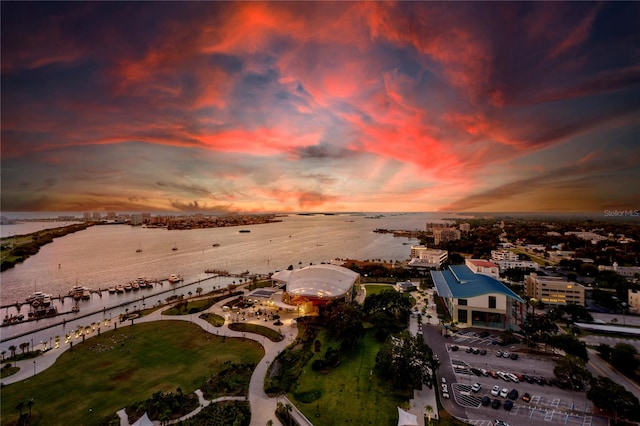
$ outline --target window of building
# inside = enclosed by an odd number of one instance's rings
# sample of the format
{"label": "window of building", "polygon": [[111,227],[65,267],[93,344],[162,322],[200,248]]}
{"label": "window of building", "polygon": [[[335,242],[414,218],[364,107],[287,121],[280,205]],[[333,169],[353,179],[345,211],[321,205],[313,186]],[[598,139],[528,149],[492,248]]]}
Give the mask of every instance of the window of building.
{"label": "window of building", "polygon": [[465,309],[458,309],[458,322],[461,323],[467,323],[468,321],[468,311]]}
{"label": "window of building", "polygon": [[458,305],[461,305],[466,306],[467,304],[467,299],[458,299]]}
{"label": "window of building", "polygon": [[489,302],[489,308],[492,309],[496,309],[497,304],[496,301],[496,297],[494,296],[488,296]]}

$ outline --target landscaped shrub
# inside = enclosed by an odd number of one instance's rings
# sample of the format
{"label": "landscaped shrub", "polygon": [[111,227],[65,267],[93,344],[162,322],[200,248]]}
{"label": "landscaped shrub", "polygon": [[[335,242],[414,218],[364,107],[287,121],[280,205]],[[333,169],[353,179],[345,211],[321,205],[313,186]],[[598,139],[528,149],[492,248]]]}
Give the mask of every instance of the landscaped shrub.
{"label": "landscaped shrub", "polygon": [[322,396],[322,392],[318,390],[312,390],[314,391],[310,391],[298,393],[294,393],[295,399],[300,402],[305,403],[309,403],[313,402],[317,400]]}

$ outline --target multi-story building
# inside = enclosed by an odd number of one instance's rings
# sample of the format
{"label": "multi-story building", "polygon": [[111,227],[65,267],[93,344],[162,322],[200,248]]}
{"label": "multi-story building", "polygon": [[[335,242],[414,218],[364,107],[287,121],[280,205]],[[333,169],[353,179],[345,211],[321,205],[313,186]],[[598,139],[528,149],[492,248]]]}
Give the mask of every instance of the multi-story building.
{"label": "multi-story building", "polygon": [[489,276],[498,279],[499,277],[499,267],[494,263],[490,262],[486,260],[478,259],[471,259],[467,258],[469,259],[465,259],[465,265],[473,272],[477,274],[481,274]]}
{"label": "multi-story building", "polygon": [[460,230],[453,228],[434,228],[433,230],[434,244],[436,245],[450,241],[460,240],[461,236]]}
{"label": "multi-story building", "polygon": [[91,218],[91,213],[87,212],[84,212],[83,215],[83,220],[85,221],[89,221]]}
{"label": "multi-story building", "polygon": [[442,265],[446,261],[448,257],[448,253],[446,250],[434,249],[421,245],[415,245],[411,247],[410,258],[415,259],[413,258],[419,259],[428,263],[434,263],[438,267]]}
{"label": "multi-story building", "polygon": [[115,220],[117,217],[116,212],[115,212],[109,211],[111,212],[107,212],[106,219],[109,220]]}
{"label": "multi-story building", "polygon": [[92,215],[93,220],[101,220],[101,213],[99,212],[93,212]]}
{"label": "multi-story building", "polygon": [[531,261],[519,260],[514,261],[504,260],[496,260],[492,262],[497,264],[501,272],[507,269],[528,269],[539,270],[539,265],[535,262]]}
{"label": "multi-story building", "polygon": [[640,267],[635,266],[629,267],[619,266],[617,262],[614,262],[612,266],[599,265],[598,268],[601,272],[603,270],[610,271],[614,271],[620,275],[628,278],[632,278],[636,276],[636,275],[640,275]]}
{"label": "multi-story building", "polygon": [[584,306],[585,302],[585,287],[580,284],[566,280],[564,277],[539,276],[535,273],[531,273],[525,277],[525,294],[529,297],[534,298],[546,304],[554,306],[559,305],[565,305],[569,303],[573,303]]}
{"label": "multi-story building", "polygon": [[446,270],[438,271],[430,271],[438,294],[442,299],[453,321],[457,322],[459,326],[468,326],[498,329],[518,329],[524,314],[523,301],[520,297],[498,280],[483,274],[477,274],[465,265],[451,265]]}
{"label": "multi-story building", "polygon": [[469,223],[460,223],[459,228],[461,232],[470,232],[471,227]]}
{"label": "multi-story building", "polygon": [[628,305],[630,312],[635,313],[640,313],[640,291],[629,289],[628,292]]}
{"label": "multi-story building", "polygon": [[515,261],[519,260],[519,258],[518,254],[508,250],[492,250],[491,253],[491,259],[494,261],[500,261],[504,260],[511,261]]}
{"label": "multi-story building", "polygon": [[140,213],[133,213],[135,214],[131,214],[130,224],[135,226],[142,225],[143,223],[143,215]]}

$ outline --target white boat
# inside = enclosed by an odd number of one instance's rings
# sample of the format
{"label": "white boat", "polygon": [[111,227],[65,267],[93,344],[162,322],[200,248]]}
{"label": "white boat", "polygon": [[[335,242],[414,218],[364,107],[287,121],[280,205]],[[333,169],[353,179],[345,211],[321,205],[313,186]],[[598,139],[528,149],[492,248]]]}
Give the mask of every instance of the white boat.
{"label": "white boat", "polygon": [[128,283],[123,286],[124,290],[124,291],[128,292],[132,290],[132,288],[131,284]]}
{"label": "white boat", "polygon": [[110,287],[108,288],[108,292],[111,294],[116,293],[116,289],[115,286]]}
{"label": "white boat", "polygon": [[37,291],[32,294],[26,299],[27,303],[28,303],[34,307],[43,306],[49,306],[51,303],[51,295],[43,293],[42,291]]}
{"label": "white boat", "polygon": [[182,281],[182,278],[175,274],[171,274],[168,278],[168,281],[171,283],[176,283]]}
{"label": "white boat", "polygon": [[120,284],[115,287],[117,293],[124,293],[124,287]]}

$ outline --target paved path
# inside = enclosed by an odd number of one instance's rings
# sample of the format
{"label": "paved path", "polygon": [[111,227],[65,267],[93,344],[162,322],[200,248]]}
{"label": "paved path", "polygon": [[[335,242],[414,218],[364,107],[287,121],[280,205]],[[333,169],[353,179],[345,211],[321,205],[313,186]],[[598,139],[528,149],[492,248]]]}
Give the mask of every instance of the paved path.
{"label": "paved path", "polygon": [[[259,322],[260,325],[283,330],[285,337],[281,342],[274,342],[258,334],[237,332],[229,329],[226,323],[221,327],[214,327],[198,316],[203,312],[193,315],[163,316],[161,312],[171,307],[167,306],[135,320],[135,324],[144,322],[161,321],[189,321],[198,325],[212,334],[223,336],[245,338],[255,340],[265,348],[265,354],[253,372],[249,388],[249,401],[251,408],[251,426],[264,426],[270,419],[274,426],[282,426],[275,415],[278,399],[270,397],[264,393],[264,380],[268,367],[278,354],[291,343],[291,338],[285,335],[297,333],[297,329],[292,329],[289,334],[286,329],[289,325],[277,327],[268,322]],[[60,347],[46,352],[38,358],[15,362],[20,369],[17,373],[3,379],[2,383],[6,385],[25,380],[46,369],[53,365],[60,355],[70,348],[69,344],[60,343]],[[212,312],[224,316],[222,306],[229,300],[223,300],[204,312]],[[291,404],[294,409],[294,415],[304,425],[304,416]],[[128,426],[128,420],[122,420],[127,417],[121,409],[121,425]],[[131,325],[131,321],[126,321],[117,325],[118,329]],[[186,418],[196,414],[202,407],[193,413],[189,413]],[[97,335],[94,331],[87,339]],[[153,423],[160,425],[159,421]],[[240,400],[246,400],[242,396]]]}

